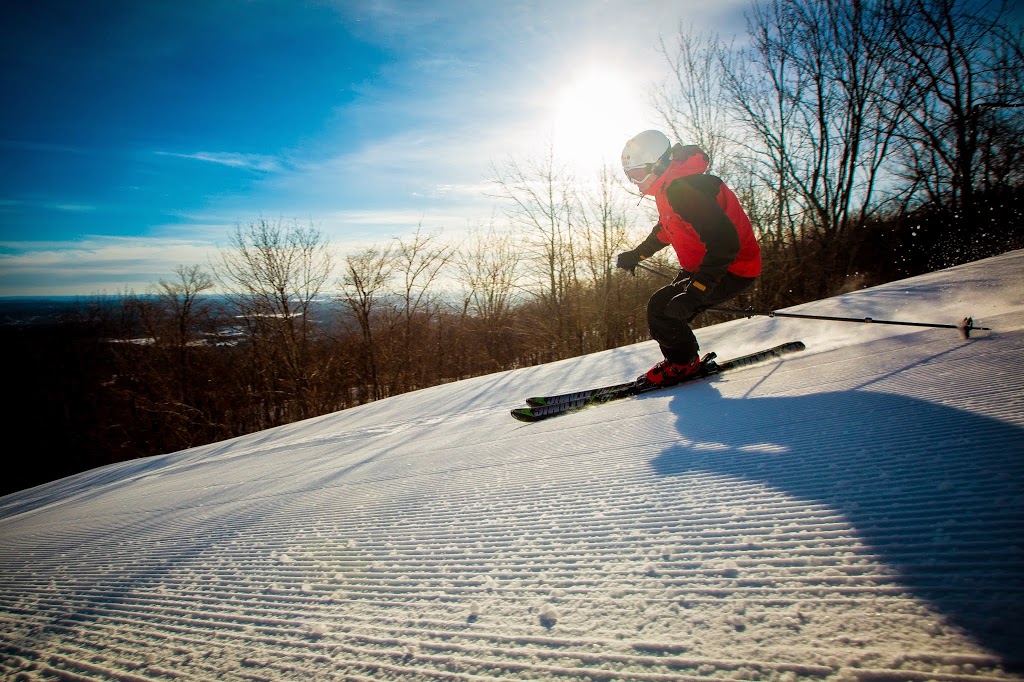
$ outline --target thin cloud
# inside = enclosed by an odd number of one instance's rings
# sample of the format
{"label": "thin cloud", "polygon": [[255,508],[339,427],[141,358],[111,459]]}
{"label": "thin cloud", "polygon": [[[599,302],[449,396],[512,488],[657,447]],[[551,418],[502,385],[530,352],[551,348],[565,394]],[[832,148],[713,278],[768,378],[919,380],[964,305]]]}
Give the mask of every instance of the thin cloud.
{"label": "thin cloud", "polygon": [[44,199],[34,198],[28,199],[20,198],[16,199],[2,198],[0,201],[0,210],[12,208],[27,207],[52,211],[72,213],[88,213],[95,212],[101,209],[101,205],[77,203],[72,201],[65,201],[58,199]]}
{"label": "thin cloud", "polygon": [[214,249],[208,244],[175,239],[137,238],[90,236],[80,241],[18,242],[7,241],[0,243],[0,248],[11,252],[0,254],[0,295],[70,295],[83,293],[81,283],[88,282],[93,294],[132,290],[143,290],[163,279],[173,277],[175,266],[207,263]]}
{"label": "thin cloud", "polygon": [[48,207],[58,211],[76,213],[82,213],[93,212],[97,210],[97,206],[82,204],[56,203],[58,204],[49,204]]}
{"label": "thin cloud", "polygon": [[229,167],[268,173],[282,172],[286,169],[281,160],[275,156],[232,152],[197,152],[188,154],[169,152],[157,152],[158,155],[187,159],[217,164]]}

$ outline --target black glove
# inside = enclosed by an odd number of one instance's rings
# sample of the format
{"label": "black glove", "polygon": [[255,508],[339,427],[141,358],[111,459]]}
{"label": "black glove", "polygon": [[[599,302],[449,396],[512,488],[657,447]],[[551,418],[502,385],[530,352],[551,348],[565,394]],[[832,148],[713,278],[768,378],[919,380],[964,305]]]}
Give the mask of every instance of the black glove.
{"label": "black glove", "polygon": [[671,299],[665,308],[664,312],[666,316],[686,321],[698,313],[705,302],[710,291],[703,283],[691,277],[682,292]]}
{"label": "black glove", "polygon": [[635,276],[635,270],[637,266],[644,258],[640,253],[638,248],[630,251],[624,252],[618,255],[616,265],[617,267],[628,271]]}

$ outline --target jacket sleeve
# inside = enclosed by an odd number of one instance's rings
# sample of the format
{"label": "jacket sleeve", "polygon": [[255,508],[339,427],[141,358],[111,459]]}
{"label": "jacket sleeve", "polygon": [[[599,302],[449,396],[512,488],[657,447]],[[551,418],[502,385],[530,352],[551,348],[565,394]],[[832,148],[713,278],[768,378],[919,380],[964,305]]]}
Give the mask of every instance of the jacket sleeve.
{"label": "jacket sleeve", "polygon": [[650,233],[645,239],[637,248],[637,252],[644,258],[650,258],[668,245],[668,242],[663,240],[660,235],[663,233],[663,228],[660,222],[653,227]]}
{"label": "jacket sleeve", "polygon": [[[711,289],[724,277],[729,266],[735,261],[740,249],[740,241],[737,229],[711,194],[697,187],[687,178],[680,178],[672,183],[667,190],[667,197],[672,208],[682,219],[691,224],[705,246],[707,250],[699,269],[692,277]],[[722,182],[712,176],[693,176],[698,182],[715,184],[714,190]],[[710,186],[704,190],[713,190]]]}

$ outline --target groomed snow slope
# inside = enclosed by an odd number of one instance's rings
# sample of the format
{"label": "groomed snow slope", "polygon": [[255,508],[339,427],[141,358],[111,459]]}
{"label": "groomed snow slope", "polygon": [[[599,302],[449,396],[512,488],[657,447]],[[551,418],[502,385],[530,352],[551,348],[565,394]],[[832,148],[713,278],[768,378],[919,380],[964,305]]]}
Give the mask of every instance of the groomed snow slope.
{"label": "groomed snow slope", "polygon": [[[134,680],[527,679],[662,680],[1020,680],[1024,651],[1024,251],[795,308],[819,314],[955,323],[968,312],[992,330],[965,341],[953,330],[756,318],[698,330],[703,348],[726,358],[795,339],[805,340],[807,351],[709,380],[533,424],[520,424],[508,416],[525,396],[633,378],[659,358],[652,342],[572,360],[453,383],[214,445],[103,468],[0,498],[0,675],[12,679]],[[8,437],[8,458],[32,457],[31,433]]]}

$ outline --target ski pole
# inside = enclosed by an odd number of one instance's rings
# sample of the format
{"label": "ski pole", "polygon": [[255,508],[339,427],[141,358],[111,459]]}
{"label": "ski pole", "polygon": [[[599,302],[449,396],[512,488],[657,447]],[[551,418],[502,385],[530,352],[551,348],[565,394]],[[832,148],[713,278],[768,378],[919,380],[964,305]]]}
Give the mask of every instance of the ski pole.
{"label": "ski pole", "polygon": [[646,271],[654,274],[666,279],[671,280],[675,278],[671,275],[655,268],[647,266],[641,262],[637,263],[637,267]]}
{"label": "ski pole", "polygon": [[[761,316],[848,322],[938,328],[944,328],[957,329],[965,339],[969,338],[970,332],[974,330],[991,330],[991,328],[975,326],[971,317],[965,317],[960,324],[946,324],[885,320],[880,320],[869,317],[860,318],[802,314],[776,311],[761,311],[750,308],[709,307],[704,309],[724,313],[742,315],[746,317]],[[673,279],[673,277],[664,272],[639,263],[638,267],[667,279]]]}
{"label": "ski pole", "polygon": [[704,309],[723,313],[742,315],[746,317],[760,316],[850,322],[921,327],[957,329],[965,339],[969,338],[970,332],[974,330],[991,330],[991,328],[974,325],[972,317],[965,317],[961,323],[954,324],[929,323],[889,320],[881,320],[870,317],[859,318],[789,313],[777,311],[760,311],[749,308],[744,309],[738,308],[711,307]]}

